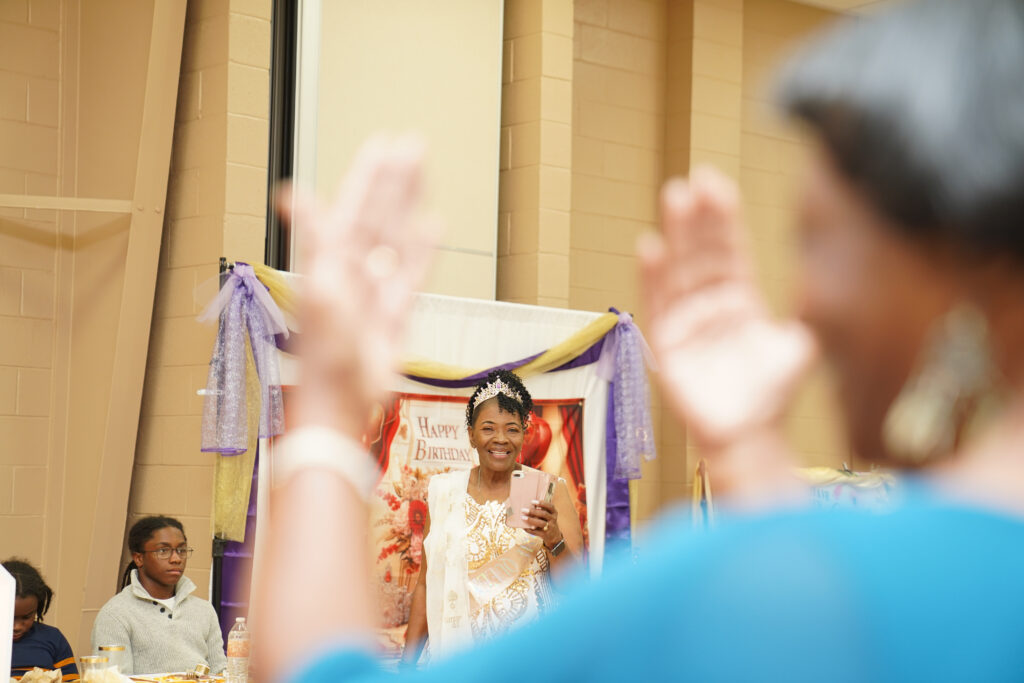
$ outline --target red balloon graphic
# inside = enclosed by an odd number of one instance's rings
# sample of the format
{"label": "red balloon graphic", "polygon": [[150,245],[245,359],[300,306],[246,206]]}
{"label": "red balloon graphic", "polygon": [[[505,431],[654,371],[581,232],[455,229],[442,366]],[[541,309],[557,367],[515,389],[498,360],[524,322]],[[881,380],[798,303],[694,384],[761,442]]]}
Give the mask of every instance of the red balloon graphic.
{"label": "red balloon graphic", "polygon": [[552,439],[552,434],[550,426],[544,419],[534,415],[529,429],[526,434],[521,454],[521,461],[523,465],[534,468],[539,468],[546,455]]}

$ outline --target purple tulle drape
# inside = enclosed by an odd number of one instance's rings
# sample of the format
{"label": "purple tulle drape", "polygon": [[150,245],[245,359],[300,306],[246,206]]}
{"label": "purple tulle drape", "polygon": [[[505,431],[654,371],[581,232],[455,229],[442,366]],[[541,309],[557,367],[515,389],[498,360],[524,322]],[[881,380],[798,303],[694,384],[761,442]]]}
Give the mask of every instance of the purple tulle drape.
{"label": "purple tulle drape", "polygon": [[248,448],[248,405],[246,391],[246,336],[249,340],[261,389],[261,406],[259,436],[265,438],[283,433],[284,425],[282,396],[275,335],[288,333],[283,314],[248,264],[238,263],[214,300],[199,319],[204,321],[219,317],[218,332],[209,371],[204,404],[201,451],[234,455],[244,453]]}
{"label": "purple tulle drape", "polygon": [[609,440],[607,461],[614,479],[639,479],[641,475],[641,461],[655,458],[656,450],[650,410],[646,368],[650,361],[650,353],[640,331],[628,313],[619,313],[619,324],[607,335],[597,370],[598,376],[611,382],[609,404],[614,406],[614,445]]}
{"label": "purple tulle drape", "polygon": [[616,452],[615,414],[614,391],[610,390],[608,396],[605,424],[606,466],[606,499],[605,522],[605,539],[610,544],[622,543],[631,540],[631,505],[628,479],[616,478],[615,474],[617,457]]}

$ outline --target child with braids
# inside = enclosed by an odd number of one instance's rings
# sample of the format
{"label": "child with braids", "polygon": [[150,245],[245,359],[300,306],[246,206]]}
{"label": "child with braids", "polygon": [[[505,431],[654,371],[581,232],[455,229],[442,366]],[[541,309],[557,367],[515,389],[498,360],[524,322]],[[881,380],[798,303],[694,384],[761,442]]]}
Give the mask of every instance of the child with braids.
{"label": "child with braids", "polygon": [[42,622],[52,600],[54,592],[45,582],[38,570],[26,561],[14,558],[2,562],[3,566],[15,581],[15,599],[11,677],[20,679],[22,675],[36,667],[46,670],[61,670],[63,681],[67,682],[80,680],[70,644],[58,629]]}
{"label": "child with braids", "polygon": [[122,590],[105,604],[97,616],[92,633],[93,649],[103,645],[123,645],[125,649],[122,670],[123,674],[174,672],[192,670],[197,664],[206,663],[214,674],[224,671],[227,663],[220,626],[213,606],[207,601],[192,595],[197,586],[183,573],[193,550],[188,545],[181,522],[171,517],[153,516],[140,519],[130,529],[127,542],[132,558],[122,577]]}

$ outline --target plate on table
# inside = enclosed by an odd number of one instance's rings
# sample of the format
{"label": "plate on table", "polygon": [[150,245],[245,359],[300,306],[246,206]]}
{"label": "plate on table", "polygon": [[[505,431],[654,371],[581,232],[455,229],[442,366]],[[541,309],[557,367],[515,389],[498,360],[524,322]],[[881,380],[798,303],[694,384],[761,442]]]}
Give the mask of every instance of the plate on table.
{"label": "plate on table", "polygon": [[128,678],[138,683],[198,683],[225,683],[225,676],[217,675],[206,675],[196,676],[182,672],[143,674],[133,675]]}

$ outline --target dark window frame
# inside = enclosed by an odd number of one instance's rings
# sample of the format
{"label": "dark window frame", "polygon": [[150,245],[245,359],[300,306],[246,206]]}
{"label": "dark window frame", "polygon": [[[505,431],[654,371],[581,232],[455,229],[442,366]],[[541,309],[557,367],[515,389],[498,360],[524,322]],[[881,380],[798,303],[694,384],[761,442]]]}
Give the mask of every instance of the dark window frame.
{"label": "dark window frame", "polygon": [[279,270],[289,270],[291,261],[291,236],[289,226],[282,224],[275,209],[276,192],[281,183],[292,178],[294,170],[295,108],[296,99],[298,32],[298,0],[274,0],[272,20],[272,45],[271,64],[267,212],[265,251],[265,264]]}

